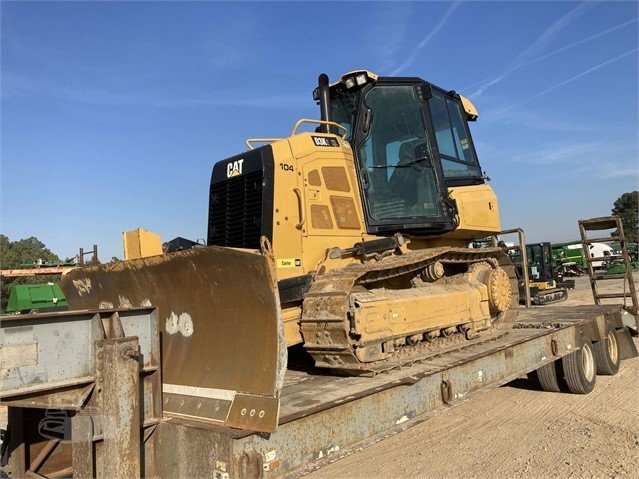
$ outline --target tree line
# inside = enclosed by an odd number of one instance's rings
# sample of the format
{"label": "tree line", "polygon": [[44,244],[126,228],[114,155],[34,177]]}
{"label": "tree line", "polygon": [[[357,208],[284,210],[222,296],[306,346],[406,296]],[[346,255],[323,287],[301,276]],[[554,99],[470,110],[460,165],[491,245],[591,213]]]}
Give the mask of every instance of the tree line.
{"label": "tree line", "polygon": [[[624,193],[613,203],[612,214],[616,215],[620,217],[626,241],[630,243],[638,243],[639,229],[638,221],[639,213],[639,191],[634,191],[632,192]],[[617,235],[616,231],[611,235]]]}

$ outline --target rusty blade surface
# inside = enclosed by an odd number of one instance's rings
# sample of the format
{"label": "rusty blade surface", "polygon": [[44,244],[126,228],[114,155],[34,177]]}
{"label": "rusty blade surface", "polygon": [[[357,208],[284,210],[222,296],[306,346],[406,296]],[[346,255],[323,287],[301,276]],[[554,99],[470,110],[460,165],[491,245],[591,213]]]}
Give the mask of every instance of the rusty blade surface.
{"label": "rusty blade surface", "polygon": [[[61,286],[71,309],[95,309],[152,306],[157,307],[162,339],[162,376],[165,412],[211,419],[230,426],[271,432],[276,428],[279,411],[279,396],[286,366],[286,353],[278,294],[270,258],[254,251],[214,247],[204,247],[171,254],[75,269],[61,279]],[[237,414],[235,402],[240,402],[244,405]]]}

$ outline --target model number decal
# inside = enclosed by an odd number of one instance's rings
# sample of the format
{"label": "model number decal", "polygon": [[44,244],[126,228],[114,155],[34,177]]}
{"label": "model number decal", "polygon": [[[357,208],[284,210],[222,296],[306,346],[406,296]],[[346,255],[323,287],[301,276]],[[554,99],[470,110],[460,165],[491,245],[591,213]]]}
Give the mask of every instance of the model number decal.
{"label": "model number decal", "polygon": [[332,137],[322,137],[312,136],[313,141],[315,145],[315,146],[328,147],[339,147],[339,143],[337,139]]}
{"label": "model number decal", "polygon": [[293,172],[294,170],[294,169],[293,165],[282,163],[278,164],[283,171],[288,171]]}

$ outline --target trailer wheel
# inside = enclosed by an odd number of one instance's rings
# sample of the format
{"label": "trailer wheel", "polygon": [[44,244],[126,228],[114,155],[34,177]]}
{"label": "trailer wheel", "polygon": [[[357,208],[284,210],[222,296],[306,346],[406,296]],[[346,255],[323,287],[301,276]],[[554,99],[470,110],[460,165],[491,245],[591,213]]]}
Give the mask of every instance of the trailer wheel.
{"label": "trailer wheel", "polygon": [[618,372],[620,365],[620,358],[618,345],[616,337],[614,324],[610,320],[606,320],[606,333],[604,338],[593,344],[593,348],[597,366],[597,373],[601,375],[614,375]]}
{"label": "trailer wheel", "polygon": [[543,390],[550,392],[561,392],[562,390],[560,382],[560,379],[563,375],[561,368],[561,362],[558,360],[540,367],[536,371],[538,380]]}
{"label": "trailer wheel", "polygon": [[580,349],[562,358],[562,363],[566,382],[570,392],[577,394],[587,394],[591,392],[595,386],[597,367],[592,343],[586,334],[582,332],[580,335],[581,343]]}

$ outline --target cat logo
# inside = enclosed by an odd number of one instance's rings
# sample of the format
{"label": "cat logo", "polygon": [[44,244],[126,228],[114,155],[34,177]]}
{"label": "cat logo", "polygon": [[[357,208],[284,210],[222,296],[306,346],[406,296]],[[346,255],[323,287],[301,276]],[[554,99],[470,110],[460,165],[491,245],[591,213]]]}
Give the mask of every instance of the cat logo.
{"label": "cat logo", "polygon": [[242,166],[244,159],[239,159],[241,160],[234,161],[227,164],[227,178],[238,176],[242,174]]}

